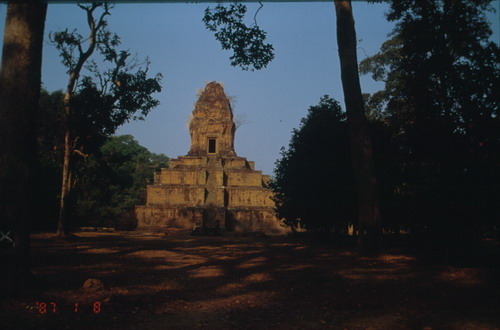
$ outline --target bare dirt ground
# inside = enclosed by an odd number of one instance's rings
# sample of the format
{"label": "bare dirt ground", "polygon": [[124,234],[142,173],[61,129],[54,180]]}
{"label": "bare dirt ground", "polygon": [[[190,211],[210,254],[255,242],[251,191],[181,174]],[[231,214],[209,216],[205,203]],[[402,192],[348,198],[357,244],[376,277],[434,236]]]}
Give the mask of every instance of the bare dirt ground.
{"label": "bare dirt ground", "polygon": [[[323,244],[297,241],[290,238],[165,236],[134,232],[130,233],[77,233],[73,239],[62,241],[45,234],[33,235],[33,271],[39,282],[35,288],[16,297],[0,298],[0,329],[193,329],[322,329],[500,329],[500,275],[495,265],[470,267],[436,266],[421,263],[411,255],[393,250],[374,258],[365,258],[348,249],[337,248]],[[84,289],[83,284],[89,278],[101,280],[105,288],[95,285]]]}

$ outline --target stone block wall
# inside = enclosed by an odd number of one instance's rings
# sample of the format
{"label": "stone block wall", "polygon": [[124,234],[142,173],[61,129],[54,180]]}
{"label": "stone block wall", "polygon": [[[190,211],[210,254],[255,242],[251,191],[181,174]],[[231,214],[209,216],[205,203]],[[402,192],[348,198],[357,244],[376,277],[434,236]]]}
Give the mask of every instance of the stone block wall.
{"label": "stone block wall", "polygon": [[187,167],[182,168],[170,168],[162,169],[159,184],[166,184],[164,185],[175,184],[200,185],[206,182],[206,171],[197,171]]}
{"label": "stone block wall", "polygon": [[188,229],[190,230],[201,225],[203,221],[203,208],[187,207],[182,208],[165,206],[166,205],[148,205],[146,206],[136,206],[135,211],[136,217],[138,221],[138,229],[158,229],[173,228]]}
{"label": "stone block wall", "polygon": [[206,157],[188,156],[182,156],[175,159],[173,159],[169,160],[169,168],[175,168],[180,166],[182,167],[187,166],[191,166],[202,167],[206,166],[207,159]]}
{"label": "stone block wall", "polygon": [[228,157],[223,159],[223,163],[224,169],[228,170],[231,169],[243,169],[247,168],[250,169],[250,167],[246,159],[242,157]]}
{"label": "stone block wall", "polygon": [[281,226],[280,222],[276,220],[273,210],[268,208],[251,207],[249,208],[228,208],[226,215],[226,228],[231,231],[236,232],[263,232],[267,234],[275,235],[284,234],[288,232],[286,228]]}
{"label": "stone block wall", "polygon": [[240,170],[230,170],[226,172],[227,176],[227,187],[236,186],[262,187],[262,174],[260,171]]}
{"label": "stone block wall", "polygon": [[271,198],[272,192],[268,189],[257,189],[246,187],[228,187],[228,208],[234,208],[243,207],[243,208],[255,206],[263,207],[268,208],[274,208],[274,203]]}
{"label": "stone block wall", "polygon": [[205,188],[202,186],[174,185],[153,185],[147,187],[147,196],[146,201],[147,205],[158,205],[162,204],[167,205],[181,205],[189,207],[203,206],[205,199]]}

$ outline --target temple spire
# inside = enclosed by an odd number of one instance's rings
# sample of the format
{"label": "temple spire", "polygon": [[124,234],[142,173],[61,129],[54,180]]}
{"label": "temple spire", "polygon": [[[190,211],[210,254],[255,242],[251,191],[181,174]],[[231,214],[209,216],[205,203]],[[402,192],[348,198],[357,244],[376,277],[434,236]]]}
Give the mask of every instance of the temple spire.
{"label": "temple spire", "polygon": [[235,156],[234,143],[235,125],[233,121],[233,115],[230,103],[221,84],[214,81],[207,84],[195,105],[189,125],[189,129],[191,137],[191,147],[188,155],[193,156],[219,155],[222,156]]}

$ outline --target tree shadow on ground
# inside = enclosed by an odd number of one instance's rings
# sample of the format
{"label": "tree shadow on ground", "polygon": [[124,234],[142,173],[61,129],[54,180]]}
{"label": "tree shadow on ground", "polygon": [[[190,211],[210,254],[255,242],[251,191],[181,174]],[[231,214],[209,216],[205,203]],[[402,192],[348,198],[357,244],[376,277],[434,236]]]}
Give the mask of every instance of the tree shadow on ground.
{"label": "tree shadow on ground", "polygon": [[[35,237],[33,244],[33,270],[40,282],[40,288],[9,301],[2,299],[2,328],[11,329],[46,328],[86,329],[91,328],[122,329],[249,328],[376,328],[467,327],[494,328],[500,324],[498,291],[499,285],[494,276],[498,273],[496,269],[423,266],[410,255],[395,252],[374,258],[363,258],[348,249],[319,244],[310,244],[283,237],[273,238],[239,237],[169,237],[132,233],[111,234],[95,233],[79,233],[79,238],[69,241],[55,241],[49,237]],[[82,285],[87,278],[97,278],[105,284],[104,289],[93,292],[83,290]],[[34,304],[38,302],[57,302],[56,313],[49,309],[41,315]],[[101,305],[101,313],[94,313],[92,308],[97,300]],[[74,311],[74,303],[79,303],[79,312]]]}

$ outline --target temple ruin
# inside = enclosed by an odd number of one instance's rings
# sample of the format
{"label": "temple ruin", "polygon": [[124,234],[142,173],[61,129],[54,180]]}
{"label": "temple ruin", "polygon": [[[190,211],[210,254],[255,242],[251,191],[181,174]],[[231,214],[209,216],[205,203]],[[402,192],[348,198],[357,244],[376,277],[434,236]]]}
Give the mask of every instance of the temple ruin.
{"label": "temple ruin", "polygon": [[195,105],[189,125],[191,140],[191,146],[187,155],[170,160],[168,168],[163,168],[155,177],[154,184],[147,187],[146,205],[136,206],[136,216],[138,220],[138,229],[182,228],[186,229],[203,228],[219,228],[231,232],[264,232],[268,234],[282,234],[284,230],[275,216],[274,203],[271,198],[272,192],[268,189],[269,177],[254,169],[254,162],[238,156],[234,149],[235,126],[231,105],[221,85],[215,82],[210,82],[206,86]]}

